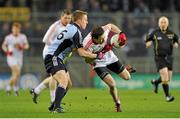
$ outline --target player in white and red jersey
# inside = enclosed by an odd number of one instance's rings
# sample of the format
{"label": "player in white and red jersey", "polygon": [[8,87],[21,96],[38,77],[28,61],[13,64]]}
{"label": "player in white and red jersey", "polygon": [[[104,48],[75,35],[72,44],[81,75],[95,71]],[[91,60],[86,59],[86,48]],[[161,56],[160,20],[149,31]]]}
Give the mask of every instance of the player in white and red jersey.
{"label": "player in white and red jersey", "polygon": [[14,91],[16,96],[18,96],[18,82],[20,75],[23,62],[23,51],[28,49],[29,47],[29,46],[26,35],[21,33],[20,31],[21,29],[21,24],[17,23],[13,23],[12,28],[12,33],[6,36],[2,45],[2,48],[5,53],[7,57],[7,61],[9,68],[10,66],[11,72],[12,74],[9,82],[6,89],[8,95],[10,94],[12,87]]}
{"label": "player in white and red jersey", "polygon": [[[52,42],[59,34],[61,32],[64,30],[65,30],[65,28],[71,21],[72,14],[70,10],[66,9],[61,12],[60,19],[52,24],[47,31],[43,39],[43,43],[45,43],[45,45],[43,51],[43,60],[45,57],[45,55],[49,46]],[[30,91],[30,92],[33,96],[32,98],[34,103],[37,103],[37,98],[41,92],[43,90],[48,87],[49,87],[50,91],[51,102],[54,102],[55,96],[56,85],[57,85],[56,81],[52,79],[52,77],[48,75],[48,77],[41,82],[38,86]],[[68,90],[68,88],[72,86],[72,83],[70,79],[69,72],[67,72],[67,74],[69,78],[68,78],[69,80],[68,87],[66,91]]]}
{"label": "player in white and red jersey", "polygon": [[114,46],[111,43],[110,39],[108,39],[108,36],[111,31],[117,34],[119,34],[118,40],[120,46],[124,46],[126,43],[126,36],[118,27],[113,24],[108,24],[106,25],[101,27],[101,26],[94,27],[92,31],[86,36],[83,42],[83,47],[87,50],[91,51],[93,53],[103,52],[104,54],[104,55],[102,59],[86,59],[86,62],[91,64],[98,75],[109,87],[110,91],[110,93],[115,103],[116,110],[117,112],[121,112],[122,110],[120,104],[121,104],[120,101],[117,90],[115,81],[111,75],[110,74],[109,70],[117,74],[122,78],[126,80],[132,79],[131,78],[130,74],[124,66],[118,59],[111,49]]}

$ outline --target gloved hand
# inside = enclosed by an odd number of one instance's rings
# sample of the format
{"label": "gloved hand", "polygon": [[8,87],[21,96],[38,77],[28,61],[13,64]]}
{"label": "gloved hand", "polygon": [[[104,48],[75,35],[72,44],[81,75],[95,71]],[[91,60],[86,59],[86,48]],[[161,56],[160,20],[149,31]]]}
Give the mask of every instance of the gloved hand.
{"label": "gloved hand", "polygon": [[21,51],[24,50],[24,46],[20,44],[15,44],[15,48],[16,48]]}
{"label": "gloved hand", "polygon": [[4,53],[7,55],[5,56],[12,56],[13,54],[13,52],[12,51],[8,51]]}
{"label": "gloved hand", "polygon": [[100,60],[104,57],[104,53],[100,52],[99,52],[96,57],[96,59],[100,59]]}
{"label": "gloved hand", "polygon": [[121,32],[120,31],[118,39],[120,47],[121,46],[122,46],[126,44],[127,40],[125,33]]}
{"label": "gloved hand", "polygon": [[105,45],[102,51],[102,53],[105,53],[111,50],[112,50],[113,45],[109,44],[108,44],[106,45]]}

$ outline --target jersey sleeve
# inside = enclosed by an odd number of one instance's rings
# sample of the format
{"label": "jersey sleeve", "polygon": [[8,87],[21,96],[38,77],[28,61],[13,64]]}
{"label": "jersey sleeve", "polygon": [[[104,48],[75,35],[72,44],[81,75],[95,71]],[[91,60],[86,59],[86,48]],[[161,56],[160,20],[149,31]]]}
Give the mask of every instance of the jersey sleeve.
{"label": "jersey sleeve", "polygon": [[7,35],[4,39],[3,44],[7,46],[8,45],[8,41],[9,37]]}
{"label": "jersey sleeve", "polygon": [[145,42],[152,41],[152,39],[153,41],[154,31],[150,31],[146,36],[145,38]]}
{"label": "jersey sleeve", "polygon": [[23,44],[28,44],[27,36],[25,35],[23,35]]}
{"label": "jersey sleeve", "polygon": [[50,44],[52,40],[53,36],[54,33],[56,29],[56,25],[54,24],[50,26],[45,35],[43,38],[43,42],[47,44]]}
{"label": "jersey sleeve", "polygon": [[72,39],[73,39],[73,41],[75,48],[78,48],[76,49],[83,47],[82,41],[82,37],[81,33],[77,30],[77,31],[74,35]]}
{"label": "jersey sleeve", "polygon": [[174,33],[173,42],[174,43],[176,43],[174,42],[179,43],[179,37],[175,34]]}

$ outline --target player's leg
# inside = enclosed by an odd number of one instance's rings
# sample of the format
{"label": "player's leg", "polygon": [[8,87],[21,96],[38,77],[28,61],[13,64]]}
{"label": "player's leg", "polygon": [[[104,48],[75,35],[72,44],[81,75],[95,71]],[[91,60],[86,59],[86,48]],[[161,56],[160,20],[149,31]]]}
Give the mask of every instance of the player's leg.
{"label": "player's leg", "polygon": [[51,103],[53,103],[55,99],[55,93],[57,86],[57,81],[51,77],[49,83],[49,87],[50,93]]}
{"label": "player's leg", "polygon": [[159,70],[159,71],[162,81],[162,85],[166,99],[166,101],[167,101],[170,102],[168,101],[174,100],[174,97],[170,96],[169,91],[169,86],[168,81],[169,83],[169,76],[168,69],[169,68],[165,67]]}
{"label": "player's leg", "polygon": [[21,71],[21,67],[19,65],[15,65],[17,66],[14,66],[14,79],[13,77],[14,82],[13,80],[14,84],[13,89],[15,93],[15,96],[18,96],[19,95],[18,91],[19,89],[18,84],[20,76]]}
{"label": "player's leg", "polygon": [[154,92],[157,93],[158,93],[158,86],[162,81],[160,76],[159,75],[158,79],[154,80],[156,79],[151,80],[151,83],[154,87]]}
{"label": "player's leg", "polygon": [[128,70],[122,65],[120,61],[117,61],[107,66],[107,68],[111,70],[113,72],[117,74],[122,78],[125,80],[130,80],[131,78],[131,76]]}
{"label": "player's leg", "polygon": [[72,87],[72,83],[69,72],[67,71],[68,84],[67,89],[66,87],[66,91],[64,95],[66,95],[70,87]]}
{"label": "player's leg", "polygon": [[[166,62],[164,58],[156,56],[155,59],[156,66],[157,68],[158,73],[159,71],[159,70],[165,67],[166,67]],[[154,89],[153,88],[154,93],[158,93],[158,88],[160,83],[162,83],[162,79],[160,75],[159,78],[155,80],[156,79],[151,80],[151,84],[153,85]]]}
{"label": "player's leg", "polygon": [[98,67],[94,69],[100,78],[108,85],[110,93],[112,97],[115,104],[116,110],[117,112],[121,112],[122,110],[120,106],[120,101],[117,90],[115,81],[111,75],[109,73],[106,67]]}
{"label": "player's leg", "polygon": [[55,92],[56,96],[55,94],[55,100],[53,104],[51,104],[55,107],[53,107],[53,111],[58,112],[62,112],[62,108],[60,106],[62,100],[64,96],[65,91],[66,93],[67,84],[68,86],[68,81],[67,74],[65,70],[61,70],[57,71],[54,75],[53,73],[53,79],[55,79],[58,83],[58,85],[56,89],[56,94]]}
{"label": "player's leg", "polygon": [[51,77],[50,75],[49,77],[45,78],[38,86],[31,90],[30,89],[30,94],[31,92],[33,102],[37,104],[37,99],[39,95],[43,90],[47,88],[49,84],[49,79],[50,81]]}

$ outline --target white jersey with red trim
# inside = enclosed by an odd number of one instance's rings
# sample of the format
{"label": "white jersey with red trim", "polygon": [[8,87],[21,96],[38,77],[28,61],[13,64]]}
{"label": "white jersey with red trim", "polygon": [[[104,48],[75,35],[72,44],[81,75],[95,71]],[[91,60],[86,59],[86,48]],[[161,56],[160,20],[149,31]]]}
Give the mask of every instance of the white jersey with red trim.
{"label": "white jersey with red trim", "polygon": [[[87,50],[92,51],[90,52],[96,53],[101,52],[105,46],[106,45],[108,44],[108,36],[110,32],[111,27],[110,29],[107,24],[106,26],[102,26],[102,27],[104,31],[104,42],[101,44],[94,44],[92,40],[91,32],[85,37],[83,43],[83,47]],[[100,59],[97,59],[93,62],[96,62],[93,64],[95,64],[94,68],[99,67],[104,67],[117,61],[118,61],[118,59],[116,55],[114,54],[112,50],[111,50],[107,52],[106,52],[103,58],[104,59],[98,60]]]}
{"label": "white jersey with red trim", "polygon": [[12,52],[12,55],[8,55],[7,58],[7,62],[9,66],[12,66],[17,65],[21,67],[22,67],[23,59],[23,50],[19,50],[16,46],[17,45],[21,45],[26,44],[28,43],[27,38],[25,34],[20,33],[19,35],[15,36],[12,34],[7,35],[5,38],[5,43],[7,47],[9,52]]}
{"label": "white jersey with red trim", "polygon": [[57,20],[59,21],[54,22],[49,28],[46,33],[43,39],[43,41],[45,44],[43,51],[43,58],[45,58],[45,55],[47,51],[48,47],[57,36],[58,34],[64,30],[65,30],[66,25],[65,27],[61,22],[61,20]]}
{"label": "white jersey with red trim", "polygon": [[27,42],[27,38],[25,34],[20,33],[19,35],[15,36],[12,34],[7,35],[5,38],[5,43],[8,48],[8,51],[12,52],[13,56],[12,54],[12,57],[21,58],[23,57],[23,51],[18,49],[19,48],[14,47],[17,45],[22,45],[27,44],[28,40]]}

